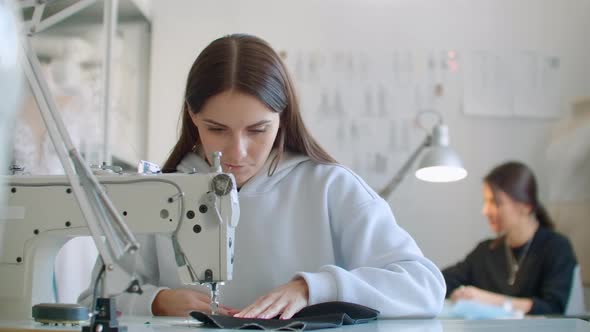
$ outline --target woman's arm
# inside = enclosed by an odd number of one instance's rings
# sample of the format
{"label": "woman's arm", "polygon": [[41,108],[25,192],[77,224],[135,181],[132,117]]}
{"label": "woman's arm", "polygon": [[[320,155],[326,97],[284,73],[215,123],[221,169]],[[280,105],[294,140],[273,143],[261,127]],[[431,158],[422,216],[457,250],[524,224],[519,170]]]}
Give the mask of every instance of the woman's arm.
{"label": "woman's arm", "polygon": [[[176,272],[171,239],[165,235],[144,235],[137,236],[141,249],[135,263],[136,268],[136,275],[140,278],[142,293],[123,293],[116,296],[117,310],[128,315],[149,316],[153,315],[186,316],[190,311],[197,310],[207,311],[210,303],[208,293],[198,290],[204,290],[195,288],[189,289],[168,289],[181,287],[182,285],[162,281],[162,279],[171,280],[171,276]],[[116,285],[124,288],[132,278],[127,272],[117,268],[116,272],[111,272],[107,281],[110,285]],[[78,302],[91,308],[94,290],[92,284],[79,297]],[[102,266],[102,260],[98,259],[92,274],[93,283],[97,278]],[[219,308],[222,313],[229,312],[229,308]]]}
{"label": "woman's arm", "polygon": [[[141,284],[142,294],[135,294],[123,293],[116,296],[116,300],[117,310],[127,315],[139,315],[144,316],[153,314],[151,311],[152,301],[159,291],[166,288],[154,286],[152,283],[148,284]],[[93,305],[94,283],[98,276],[102,267],[102,260],[98,258],[92,273],[92,282],[86,290],[82,292],[78,299],[78,303],[86,306],[92,309]],[[116,273],[111,273],[107,281],[115,285],[121,285],[122,287],[130,282],[131,278],[128,274],[120,269],[118,269]],[[100,289],[96,292],[99,296],[101,294]]]}
{"label": "woman's arm", "polygon": [[532,297],[533,303],[529,314],[564,314],[572,286],[573,272],[577,262],[572,246],[568,239],[563,236],[555,233],[554,237],[544,246],[542,275],[542,284],[539,291],[539,296]]}
{"label": "woman's arm", "polygon": [[456,301],[461,299],[472,300],[492,305],[503,306],[509,310],[517,310],[527,314],[531,309],[534,301],[530,298],[519,298],[511,297],[501,294],[488,291],[472,286],[459,286],[450,296],[451,300]]}
{"label": "woman's arm", "polygon": [[432,262],[425,258],[413,239],[396,223],[388,203],[376,195],[371,199],[360,204],[340,204],[331,211],[332,236],[337,264],[324,266],[316,273],[300,273],[309,286],[309,305],[334,300],[357,303],[380,310],[382,317],[390,318],[401,317],[432,317],[437,315],[442,308],[446,288],[441,272]]}
{"label": "woman's arm", "polygon": [[454,291],[460,287],[464,285],[470,285],[473,283],[471,274],[473,262],[477,255],[477,251],[479,247],[470,252],[464,260],[452,266],[446,268],[441,271],[444,277],[447,289],[446,293],[446,297],[450,298]]}

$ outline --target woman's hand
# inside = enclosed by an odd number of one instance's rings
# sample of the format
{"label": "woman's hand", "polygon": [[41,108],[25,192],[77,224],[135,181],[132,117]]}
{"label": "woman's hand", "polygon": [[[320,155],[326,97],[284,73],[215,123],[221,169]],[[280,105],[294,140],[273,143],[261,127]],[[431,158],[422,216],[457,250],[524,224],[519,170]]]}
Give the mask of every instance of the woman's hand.
{"label": "woman's hand", "polygon": [[483,303],[492,305],[503,306],[508,301],[511,308],[510,310],[517,310],[523,313],[527,313],[531,310],[533,303],[532,299],[528,298],[517,298],[511,297],[501,294],[495,293],[471,286],[461,286],[451,293],[451,300],[455,302],[460,299],[473,300]]}
{"label": "woman's hand", "polygon": [[494,305],[501,305],[506,298],[502,295],[483,290],[479,288],[472,286],[459,286],[451,295],[451,301],[455,302],[461,299],[469,300],[473,300],[484,303]]}
{"label": "woman's hand", "polygon": [[[194,290],[186,289],[166,289],[160,291],[156,296],[152,304],[152,313],[156,316],[170,316],[187,317],[191,311],[200,311],[210,313],[210,297],[203,293]],[[238,310],[220,305],[217,314],[228,315],[232,315],[238,312]]]}
{"label": "woman's hand", "polygon": [[308,305],[309,291],[307,284],[303,278],[297,278],[275,289],[266,295],[259,298],[253,303],[234,316],[236,317],[269,319],[281,314],[279,319],[288,319]]}

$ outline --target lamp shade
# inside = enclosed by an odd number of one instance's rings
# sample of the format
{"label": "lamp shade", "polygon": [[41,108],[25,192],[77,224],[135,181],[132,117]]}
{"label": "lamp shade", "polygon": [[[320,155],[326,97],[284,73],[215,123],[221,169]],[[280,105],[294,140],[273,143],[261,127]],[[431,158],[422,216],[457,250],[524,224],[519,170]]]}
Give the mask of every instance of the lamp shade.
{"label": "lamp shade", "polygon": [[415,173],[416,177],[424,181],[435,182],[449,182],[461,180],[467,176],[467,172],[463,166],[459,156],[448,146],[449,142],[448,129],[445,125],[440,124],[434,127],[432,137],[431,143],[424,153],[419,163],[418,168]]}

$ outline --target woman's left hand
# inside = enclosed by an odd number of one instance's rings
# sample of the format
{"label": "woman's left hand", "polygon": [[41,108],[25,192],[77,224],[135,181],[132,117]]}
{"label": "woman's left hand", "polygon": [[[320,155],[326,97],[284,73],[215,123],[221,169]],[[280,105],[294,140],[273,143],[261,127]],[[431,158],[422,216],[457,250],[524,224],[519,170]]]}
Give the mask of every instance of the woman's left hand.
{"label": "woman's left hand", "polygon": [[253,303],[234,316],[234,317],[270,319],[280,314],[280,319],[289,319],[299,311],[308,305],[309,291],[307,284],[303,278],[297,278],[275,289],[269,293],[259,298]]}

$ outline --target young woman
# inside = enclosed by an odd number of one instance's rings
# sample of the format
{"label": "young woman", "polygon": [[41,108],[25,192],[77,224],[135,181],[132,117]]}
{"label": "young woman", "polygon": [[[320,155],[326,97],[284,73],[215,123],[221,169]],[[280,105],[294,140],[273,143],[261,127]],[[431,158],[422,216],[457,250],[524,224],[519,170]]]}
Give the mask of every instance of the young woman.
{"label": "young woman", "polygon": [[[279,315],[286,320],[306,306],[327,301],[347,301],[378,309],[383,317],[433,317],[442,309],[445,291],[444,279],[436,266],[424,256],[412,238],[397,225],[389,205],[353,172],[335,162],[311,136],[303,124],[292,82],[279,56],[265,41],[251,35],[230,35],[213,41],[196,59],[188,75],[182,115],[181,135],[164,166],[165,171],[186,171],[209,172],[211,152],[220,151],[223,171],[234,174],[239,190],[240,222],[236,232],[234,279],[221,288],[221,312],[247,318],[270,318]],[[124,311],[142,314],[185,316],[192,311],[209,311],[210,300],[208,291],[197,288],[185,289],[175,277],[174,258],[159,253],[151,253],[152,261],[145,262],[154,276],[151,286],[144,286],[144,295],[121,295],[117,302]],[[141,250],[148,250],[158,247],[147,243]]]}
{"label": "young woman", "polygon": [[484,179],[483,191],[484,203],[482,212],[488,218],[491,229],[499,236],[481,243],[461,262],[442,271],[447,285],[447,297],[454,301],[461,299],[470,299],[494,305],[502,305],[530,314],[563,314],[570,293],[573,271],[577,263],[572,247],[567,238],[553,231],[554,226],[549,216],[537,198],[537,184],[533,173],[527,166],[518,162],[508,162],[494,168]]}

